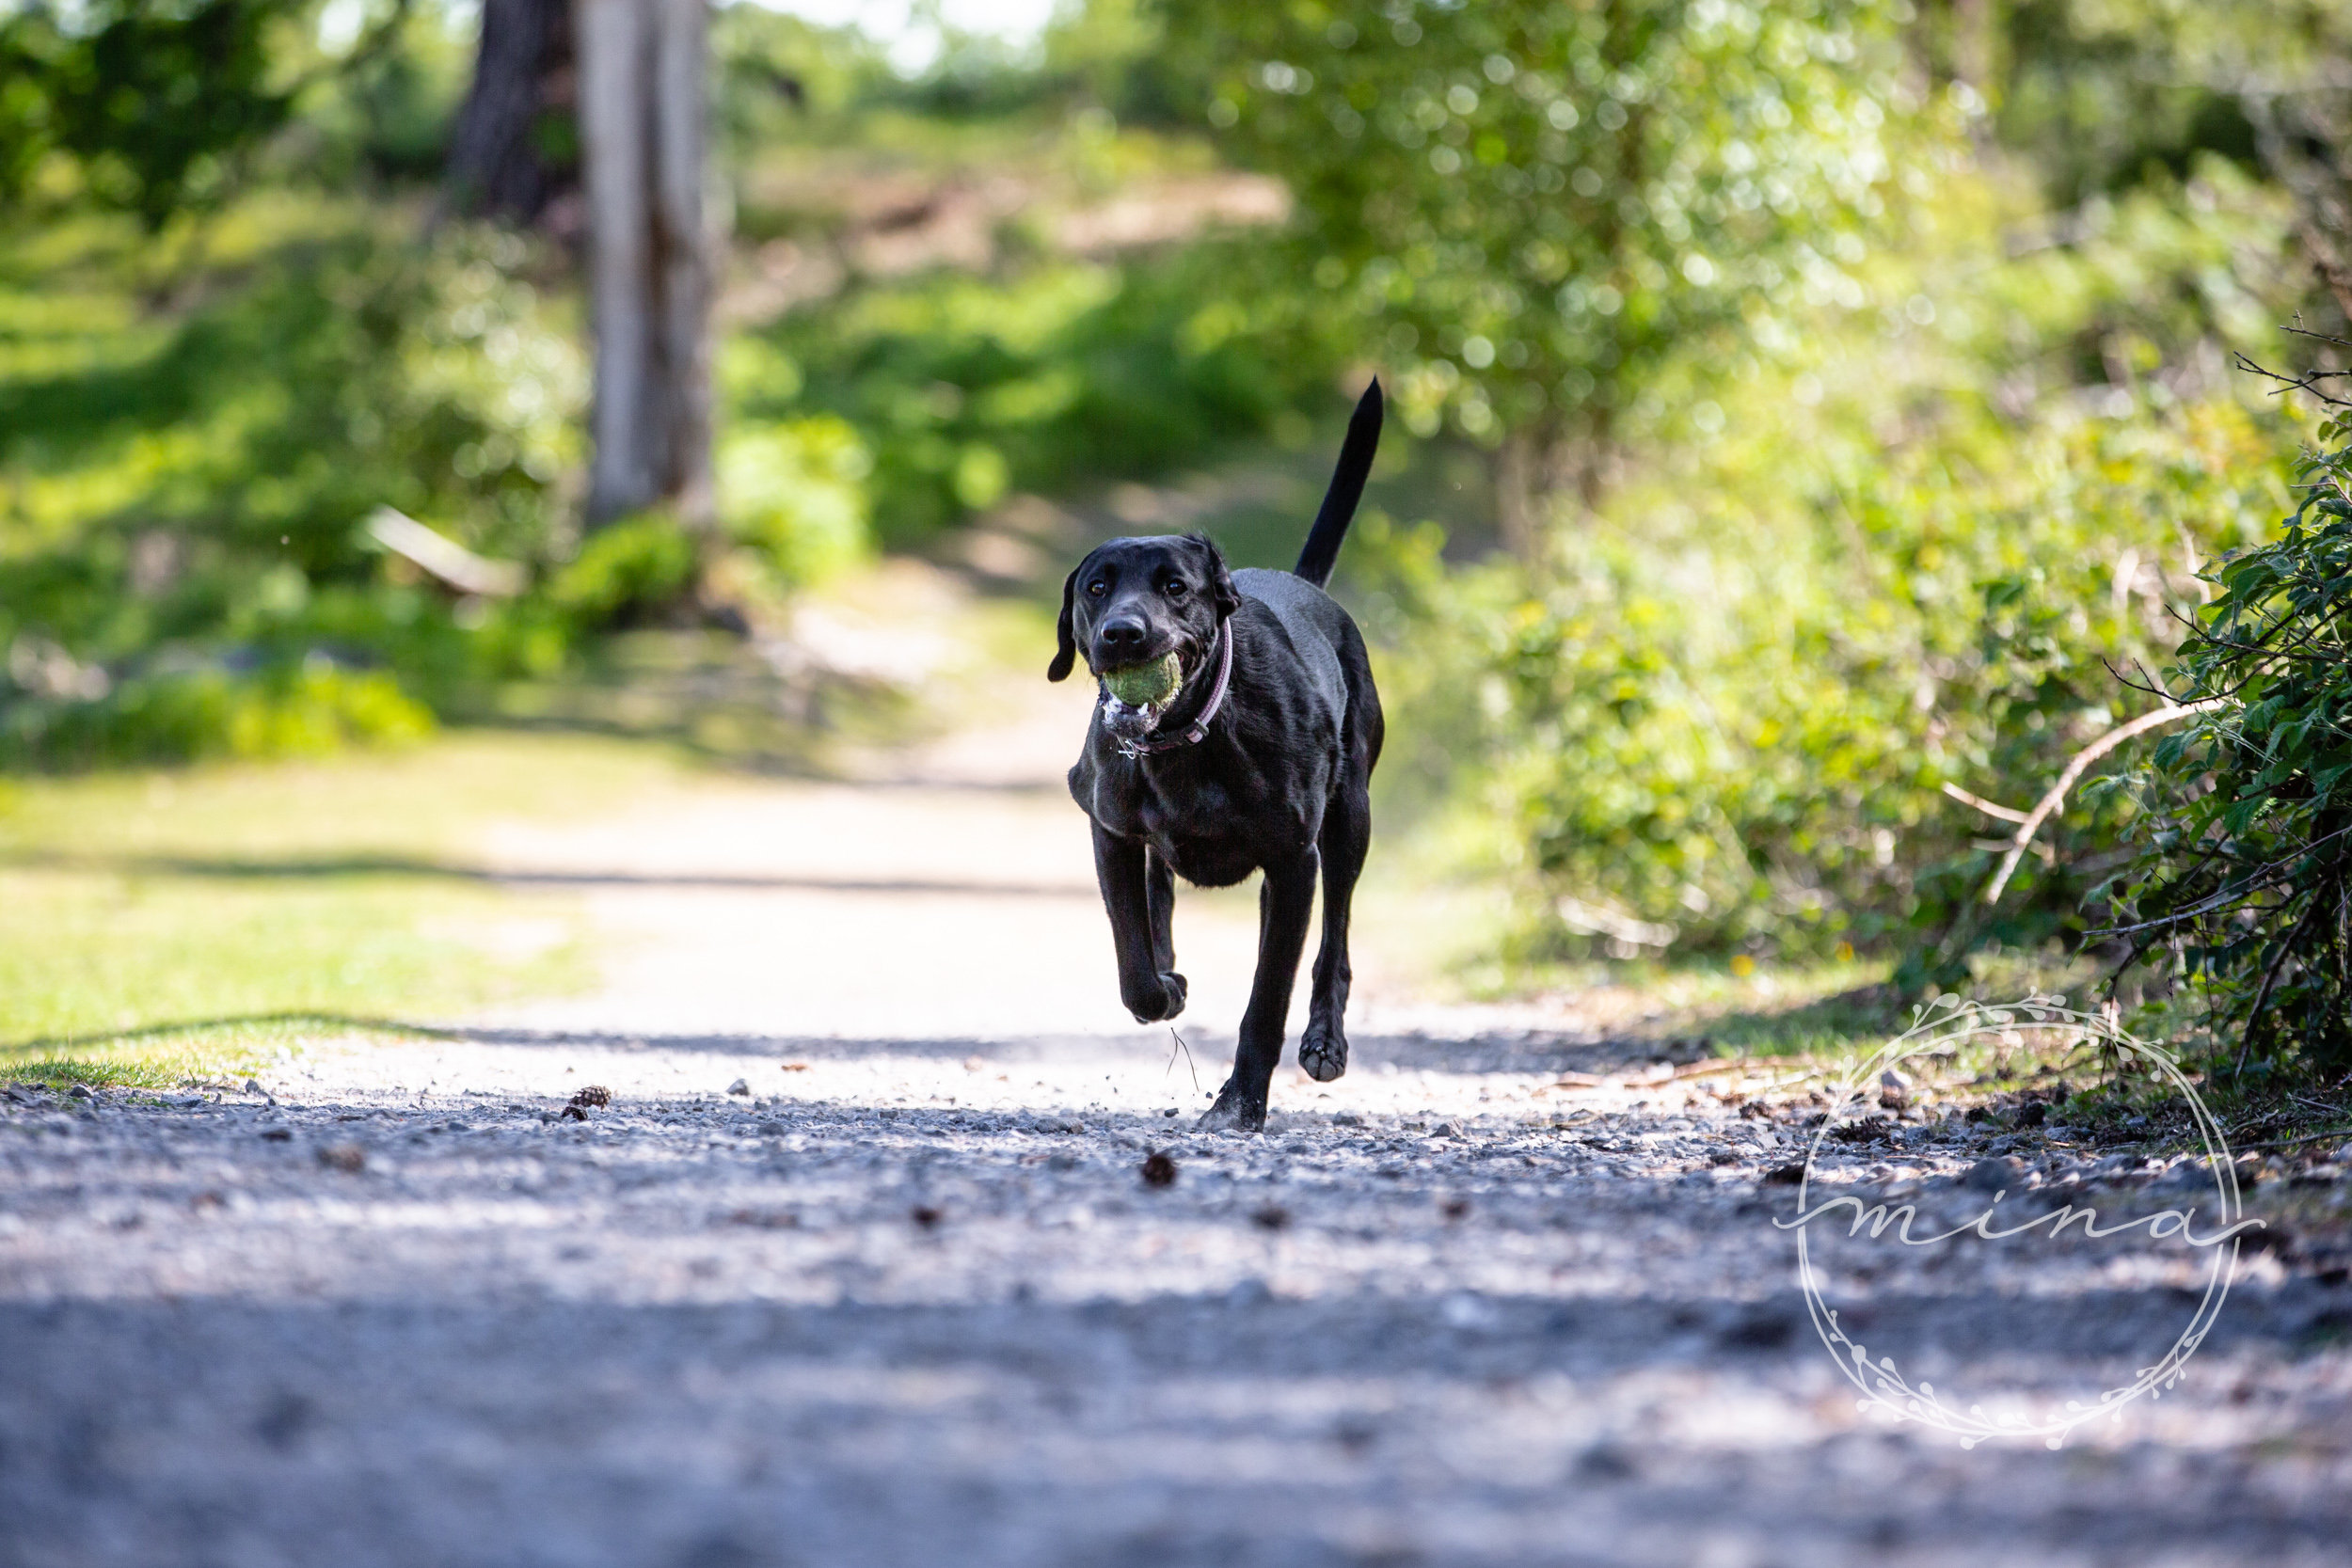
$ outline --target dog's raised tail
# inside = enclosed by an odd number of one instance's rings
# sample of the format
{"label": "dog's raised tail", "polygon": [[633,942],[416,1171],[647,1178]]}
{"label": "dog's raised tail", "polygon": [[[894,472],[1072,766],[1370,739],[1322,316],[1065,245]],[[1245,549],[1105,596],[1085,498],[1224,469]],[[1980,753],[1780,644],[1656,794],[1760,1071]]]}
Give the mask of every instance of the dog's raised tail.
{"label": "dog's raised tail", "polygon": [[1326,585],[1359,503],[1377,448],[1384,415],[1384,397],[1376,377],[1362,396],[1352,416],[1331,483],[1293,571],[1295,575],[1319,587]]}

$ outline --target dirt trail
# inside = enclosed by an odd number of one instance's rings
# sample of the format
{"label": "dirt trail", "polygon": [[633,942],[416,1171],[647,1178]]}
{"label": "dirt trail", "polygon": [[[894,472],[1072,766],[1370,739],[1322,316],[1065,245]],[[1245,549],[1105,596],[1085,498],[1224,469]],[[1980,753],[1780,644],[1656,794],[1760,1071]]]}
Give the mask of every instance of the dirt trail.
{"label": "dirt trail", "polygon": [[[1363,956],[1353,1070],[1327,1088],[1284,1069],[1264,1138],[1193,1134],[1189,1119],[1221,1076],[1246,987],[1255,914],[1247,898],[1188,897],[1177,921],[1192,1059],[1120,1014],[1080,817],[1052,785],[1086,700],[1055,692],[1032,718],[932,750],[868,785],[739,783],[582,828],[508,827],[484,847],[517,889],[582,895],[613,956],[596,993],[465,1021],[446,1037],[352,1052],[326,1042],[265,1077],[261,1094],[0,1103],[0,1564],[1120,1564],[2339,1563],[2352,1513],[2352,1290],[2294,1244],[2249,1257],[2218,1325],[2177,1387],[2070,1440],[1977,1447],[1859,1410],[1795,1291],[1790,1189],[1763,1180],[1804,1151],[1793,1120],[1743,1115],[1719,1091],[1763,1088],[1740,1074],[1672,1080],[1564,1014],[1439,1007],[1414,997],[1408,962]],[[1990,1246],[1864,1259],[1841,1275],[1852,1322],[1916,1374],[2059,1394],[2130,1381],[2195,1300],[2193,1259],[2009,1253]],[[1924,1127],[1896,1147],[1835,1150],[1818,1178],[1972,1213],[1982,1138]],[[2176,1177],[2022,1148],[2015,1198],[2075,1191],[2128,1207]],[[2341,1225],[2345,1185],[2328,1173],[2256,1189],[2290,1236]],[[612,1095],[573,1120],[560,1108],[590,1084]],[[1563,1068],[1611,1078],[1597,1087],[1556,1087]]]}
{"label": "dirt trail", "polygon": [[[1063,689],[1047,688],[1025,721],[907,756],[887,779],[851,784],[781,783],[709,789],[614,818],[566,829],[507,828],[485,847],[491,866],[588,890],[590,912],[619,957],[594,995],[512,1010],[501,1022],[571,1034],[844,1036],[869,1039],[994,1037],[1036,1032],[1140,1038],[1103,975],[1108,947],[1083,818],[1059,784],[1087,710],[1082,693],[1071,717]],[[1187,912],[1187,958],[1221,1004],[1246,978],[1255,925],[1229,898]]]}

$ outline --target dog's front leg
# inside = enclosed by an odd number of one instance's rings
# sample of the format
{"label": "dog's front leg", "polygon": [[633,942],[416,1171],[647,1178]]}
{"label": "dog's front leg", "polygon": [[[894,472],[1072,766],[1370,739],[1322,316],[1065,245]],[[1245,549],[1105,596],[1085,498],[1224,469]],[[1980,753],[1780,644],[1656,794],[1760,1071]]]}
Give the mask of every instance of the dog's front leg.
{"label": "dog's front leg", "polygon": [[1160,855],[1147,847],[1146,856],[1149,923],[1155,970],[1162,974],[1173,974],[1175,961],[1172,936],[1172,914],[1175,893],[1173,869]]}
{"label": "dog's front leg", "polygon": [[1261,942],[1251,995],[1242,1022],[1232,1072],[1199,1125],[1203,1128],[1254,1132],[1263,1131],[1273,1072],[1279,1060],[1292,992],[1312,913],[1319,856],[1311,848],[1298,862],[1266,867],[1261,893]]}
{"label": "dog's front leg", "polygon": [[[1153,879],[1143,842],[1109,833],[1097,822],[1092,831],[1099,886],[1112,929],[1122,1002],[1138,1022],[1149,1023],[1173,1019],[1182,1013],[1188,991],[1184,976],[1163,970],[1160,951],[1167,945],[1165,915],[1155,921],[1152,895]],[[1172,901],[1172,879],[1165,889],[1167,901]]]}

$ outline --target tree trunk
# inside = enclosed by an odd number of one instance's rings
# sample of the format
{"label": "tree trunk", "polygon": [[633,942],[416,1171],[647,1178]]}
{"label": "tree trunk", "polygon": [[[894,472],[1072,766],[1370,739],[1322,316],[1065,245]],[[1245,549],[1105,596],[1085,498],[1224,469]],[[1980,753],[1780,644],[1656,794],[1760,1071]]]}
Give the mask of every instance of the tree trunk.
{"label": "tree trunk", "polygon": [[1540,515],[1544,503],[1538,452],[1540,436],[1530,430],[1512,433],[1496,454],[1495,491],[1500,530],[1506,548],[1525,567],[1538,565],[1543,551]]}
{"label": "tree trunk", "polygon": [[1989,99],[1994,87],[1994,75],[1999,26],[1990,0],[1952,0],[1950,62],[1954,79]]}
{"label": "tree trunk", "polygon": [[1589,523],[1609,489],[1612,466],[1608,419],[1589,414],[1575,426],[1545,421],[1509,435],[1496,453],[1494,472],[1498,518],[1504,546],[1517,560],[1533,570],[1555,562],[1558,526],[1565,513],[1568,524]]}
{"label": "tree trunk", "polygon": [[707,12],[705,0],[578,0],[581,135],[588,210],[589,260],[596,340],[593,465],[587,515],[592,527],[651,506],[667,505],[691,526],[706,525],[711,515],[709,353],[707,333],[713,248],[703,216]]}
{"label": "tree trunk", "polygon": [[450,145],[443,200],[446,211],[504,217],[527,225],[551,215],[559,231],[569,231],[577,223],[562,221],[579,182],[578,133],[574,121],[576,70],[569,0],[484,0],[475,73]]}

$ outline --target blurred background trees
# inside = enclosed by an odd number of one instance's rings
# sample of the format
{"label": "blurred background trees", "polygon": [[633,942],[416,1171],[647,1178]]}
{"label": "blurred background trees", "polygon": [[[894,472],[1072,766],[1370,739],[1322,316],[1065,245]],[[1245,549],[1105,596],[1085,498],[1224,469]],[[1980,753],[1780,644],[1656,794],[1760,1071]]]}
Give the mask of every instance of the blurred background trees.
{"label": "blurred background trees", "polygon": [[576,233],[580,220],[575,208],[579,183],[578,66],[570,0],[484,0],[470,87],[451,132],[444,179],[446,200],[457,214],[496,216],[525,227],[547,221],[558,233]]}
{"label": "blurred background trees", "polygon": [[219,0],[184,8],[122,1],[76,9],[70,20],[45,8],[26,8],[8,18],[0,55],[0,96],[9,146],[0,162],[12,194],[21,194],[51,153],[72,160],[88,201],[135,214],[151,232],[177,212],[219,200],[230,187],[238,157],[287,122],[293,106],[292,84],[272,57],[269,34],[298,11],[284,0]]}
{"label": "blurred background trees", "polygon": [[[68,8],[15,3],[0,25],[0,753],[14,768],[294,752],[532,712],[645,641],[721,622],[781,646],[797,609],[883,552],[915,553],[994,594],[1049,579],[1088,526],[1207,526],[1245,560],[1282,558],[1352,388],[1384,372],[1405,414],[1341,582],[1372,632],[1396,720],[1383,818],[1437,863],[1504,894],[1465,982],[1524,990],[1629,965],[1904,995],[2092,951],[2121,964],[2124,997],[2243,1022],[2188,933],[2151,947],[2115,940],[2216,830],[2190,808],[2265,741],[2271,709],[2120,748],[2065,802],[1996,904],[1980,896],[2024,811],[2083,746],[2165,700],[2212,686],[2216,617],[2266,614],[2223,562],[2292,544],[2298,451],[2343,445],[2316,406],[2232,367],[2334,371],[2345,321],[2352,38],[2324,0],[1511,0],[1485,6],[1072,0],[1037,37],[873,37],[739,4],[707,13],[707,114],[643,87],[588,91],[597,67],[703,58],[704,10],[661,0],[493,0],[478,14],[422,0],[124,0]],[[2302,901],[2258,918],[2230,993],[2339,1008]],[[647,398],[630,413],[591,390],[590,327],[626,314],[593,290],[627,273]],[[598,139],[645,152],[618,262],[592,220]],[[708,234],[709,459],[696,467],[695,355],[663,331],[699,312],[691,252]],[[372,522],[388,506],[499,571],[437,577]],[[2319,800],[2326,736],[2264,798]],[[673,41],[597,55],[596,17]],[[2293,1059],[2302,1034],[2270,1030],[2248,1065]]]}
{"label": "blurred background trees", "polygon": [[1628,410],[1674,365],[1699,365],[1708,349],[1786,330],[1787,313],[1853,291],[1849,273],[1897,181],[1896,157],[1932,156],[1914,87],[1902,82],[1895,4],[1765,8],[1656,3],[1406,8],[1357,20],[1348,9],[1182,0],[1168,12],[1172,42],[1213,93],[1204,114],[1248,159],[1288,181],[1305,210],[1296,238],[1302,272],[1363,319],[1367,350],[1391,364],[1405,420],[1425,437],[1444,420],[1496,453],[1497,497],[1504,535],[1530,563],[1543,557],[1549,501],[1595,505],[1628,435]]}
{"label": "blurred background trees", "polygon": [[661,504],[698,530],[712,515],[709,318],[714,243],[704,214],[707,103],[707,9],[703,0],[578,0],[575,9],[579,82],[577,107],[587,213],[587,264],[596,347],[592,463],[585,514],[591,527]]}

